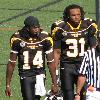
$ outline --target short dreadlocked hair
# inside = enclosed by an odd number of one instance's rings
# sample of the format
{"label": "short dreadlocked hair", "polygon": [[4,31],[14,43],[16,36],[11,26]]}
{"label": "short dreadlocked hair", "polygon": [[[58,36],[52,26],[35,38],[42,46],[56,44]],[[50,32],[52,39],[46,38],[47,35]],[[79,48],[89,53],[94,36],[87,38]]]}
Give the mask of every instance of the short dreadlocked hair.
{"label": "short dreadlocked hair", "polygon": [[81,12],[81,19],[84,19],[84,15],[85,13],[83,9],[83,8],[78,5],[74,4],[67,6],[64,10],[63,15],[63,19],[64,21],[68,21],[70,17],[70,9],[72,9],[79,8]]}

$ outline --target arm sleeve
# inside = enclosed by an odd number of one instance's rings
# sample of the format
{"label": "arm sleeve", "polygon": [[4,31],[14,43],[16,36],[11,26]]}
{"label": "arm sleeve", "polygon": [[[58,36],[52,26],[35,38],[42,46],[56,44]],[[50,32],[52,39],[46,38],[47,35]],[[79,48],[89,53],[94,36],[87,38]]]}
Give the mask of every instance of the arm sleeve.
{"label": "arm sleeve", "polygon": [[97,27],[96,23],[92,23],[90,27],[89,28],[88,32],[90,36],[95,35],[96,36],[98,31],[98,27]]}
{"label": "arm sleeve", "polygon": [[46,54],[47,60],[47,62],[52,62],[54,60],[53,55],[53,41],[51,37],[47,37],[45,41],[44,48],[46,50],[44,50]]}
{"label": "arm sleeve", "polygon": [[96,24],[97,23],[92,23],[88,30],[88,39],[90,46],[90,47],[95,46],[97,42],[97,38],[98,28]]}
{"label": "arm sleeve", "polygon": [[10,40],[10,44],[12,52],[13,51],[18,52],[18,51],[20,47],[19,45],[20,45],[19,41],[20,42],[16,37],[12,37]]}
{"label": "arm sleeve", "polygon": [[61,38],[63,38],[62,32],[63,33],[64,32],[63,29],[62,29],[59,27],[55,27],[52,31],[52,36],[54,40],[54,41],[61,40]]}
{"label": "arm sleeve", "polygon": [[47,37],[44,43],[44,50],[45,52],[49,50],[53,47],[53,39],[51,37]]}
{"label": "arm sleeve", "polygon": [[89,43],[90,47],[96,46],[97,42],[97,38],[94,36],[92,36],[88,38]]}

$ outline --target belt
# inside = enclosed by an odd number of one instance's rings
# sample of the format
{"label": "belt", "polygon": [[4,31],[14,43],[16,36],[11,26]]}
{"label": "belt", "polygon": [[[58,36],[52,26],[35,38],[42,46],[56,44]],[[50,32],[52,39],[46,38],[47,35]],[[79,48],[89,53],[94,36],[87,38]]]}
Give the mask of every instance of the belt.
{"label": "belt", "polygon": [[92,92],[95,91],[100,91],[100,88],[96,88],[90,85],[91,86],[88,86],[87,90]]}

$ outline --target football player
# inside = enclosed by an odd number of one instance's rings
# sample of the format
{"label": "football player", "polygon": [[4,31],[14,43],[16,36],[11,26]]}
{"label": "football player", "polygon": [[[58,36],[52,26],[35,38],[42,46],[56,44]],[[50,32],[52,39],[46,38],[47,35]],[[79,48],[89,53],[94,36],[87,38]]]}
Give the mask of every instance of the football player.
{"label": "football player", "polygon": [[11,48],[10,57],[7,65],[6,76],[6,91],[5,89],[6,96],[11,96],[11,81],[13,73],[14,70],[17,57],[18,57],[18,68],[20,79],[21,91],[23,99],[24,100],[40,100],[41,96],[45,95],[46,92],[44,84],[45,66],[44,64],[45,60],[45,54],[47,57],[47,61],[51,76],[52,80],[52,85],[51,87],[52,93],[56,94],[58,90],[57,86],[56,73],[56,69],[54,65],[53,50],[53,42],[51,37],[48,37],[48,33],[44,31],[40,28],[40,26],[39,22],[37,18],[33,16],[30,16],[26,18],[24,22],[25,26],[23,28],[12,35],[10,40]]}
{"label": "football player", "polygon": [[[54,23],[53,24],[51,30],[52,28],[52,33],[54,41],[54,55],[55,65],[57,66],[59,62],[59,58],[60,60],[60,74],[61,84],[61,88],[63,92],[64,100],[74,100],[74,83],[76,83],[77,79],[78,72],[77,72],[80,66],[84,52],[88,49],[92,47],[95,47],[96,41],[96,34],[98,30],[95,21],[89,18],[84,18],[84,13],[85,15],[83,8],[78,5],[74,4],[68,6],[64,9],[63,18],[63,19]],[[81,100],[83,100],[85,99],[84,96],[80,96],[84,98],[81,98]]]}

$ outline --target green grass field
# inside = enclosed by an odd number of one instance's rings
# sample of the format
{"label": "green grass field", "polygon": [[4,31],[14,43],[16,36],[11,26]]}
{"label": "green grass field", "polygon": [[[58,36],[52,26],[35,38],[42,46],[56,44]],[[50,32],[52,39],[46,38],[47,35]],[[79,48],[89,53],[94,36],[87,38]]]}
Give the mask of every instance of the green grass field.
{"label": "green grass field", "polygon": [[[9,53],[10,49],[9,42],[10,37],[16,30],[21,29],[22,25],[23,27],[23,22],[26,17],[32,15],[38,17],[42,27],[46,31],[50,32],[50,27],[53,22],[59,19],[61,19],[63,12],[64,8],[68,5],[73,3],[81,5],[84,9],[86,13],[86,17],[90,17],[94,19],[95,19],[95,0],[2,0],[4,1],[0,1],[0,100],[22,100],[22,99],[20,91],[19,79],[17,69],[17,65],[13,76],[12,83],[12,97],[9,97],[11,98],[5,96],[5,81],[6,65],[9,58]],[[49,74],[47,74],[46,86],[47,90],[50,88],[50,81]],[[41,99],[43,100],[43,98]],[[47,71],[48,73],[48,70]]]}

